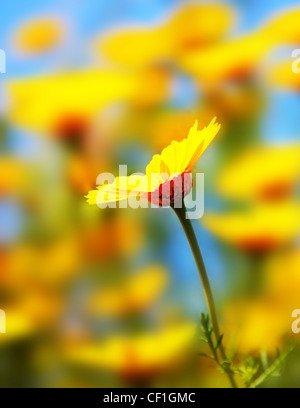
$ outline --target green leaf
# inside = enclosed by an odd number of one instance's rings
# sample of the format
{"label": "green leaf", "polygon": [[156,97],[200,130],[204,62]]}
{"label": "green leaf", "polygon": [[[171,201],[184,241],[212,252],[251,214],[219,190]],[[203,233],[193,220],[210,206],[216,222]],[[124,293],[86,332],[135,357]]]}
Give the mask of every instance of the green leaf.
{"label": "green leaf", "polygon": [[215,345],[215,350],[217,350],[220,346],[224,337],[223,333],[218,340],[216,346]]}

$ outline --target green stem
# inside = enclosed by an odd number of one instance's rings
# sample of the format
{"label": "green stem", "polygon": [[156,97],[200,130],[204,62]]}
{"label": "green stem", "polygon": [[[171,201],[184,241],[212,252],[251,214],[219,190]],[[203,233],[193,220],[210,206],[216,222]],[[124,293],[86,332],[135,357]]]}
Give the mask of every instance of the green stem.
{"label": "green stem", "polygon": [[[192,225],[190,220],[186,216],[186,210],[184,202],[182,208],[173,208],[176,214],[177,215],[185,233],[191,248],[203,287],[204,292],[209,311],[212,324],[215,336],[217,342],[220,338],[220,333],[214,300],[206,269],[198,242]],[[233,388],[238,388],[233,376],[233,374],[228,371],[225,371]],[[220,353],[223,361],[228,361],[222,342],[219,347]]]}
{"label": "green stem", "polygon": [[260,376],[254,381],[250,384],[249,388],[256,388],[259,386],[272,376],[282,365],[291,352],[294,350],[294,347],[291,347],[281,356],[268,368],[263,372],[261,376]]}

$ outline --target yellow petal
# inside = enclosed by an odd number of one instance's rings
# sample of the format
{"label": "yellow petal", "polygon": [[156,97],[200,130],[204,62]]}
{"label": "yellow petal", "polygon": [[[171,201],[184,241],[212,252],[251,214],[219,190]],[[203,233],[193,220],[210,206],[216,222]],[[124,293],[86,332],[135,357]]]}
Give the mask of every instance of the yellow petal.
{"label": "yellow petal", "polygon": [[124,200],[128,199],[129,195],[134,196],[138,196],[142,194],[147,194],[149,190],[148,180],[146,176],[131,175],[127,177],[116,177],[113,183],[98,187],[98,190],[94,190],[90,191],[86,197],[89,204],[106,204]]}
{"label": "yellow petal", "polygon": [[189,132],[188,137],[180,142],[174,141],[162,151],[161,155],[155,155],[147,167],[146,172],[149,179],[152,173],[161,173],[161,168],[170,175],[179,174],[190,171],[205,151],[220,129],[220,125],[216,123],[214,118],[209,125],[202,130],[198,130],[197,120]]}
{"label": "yellow petal", "polygon": [[141,176],[117,177],[113,183],[100,187],[99,191],[93,190],[87,195],[88,203],[93,204],[102,204],[125,200],[131,195],[139,196],[142,198],[148,198],[148,192],[154,192],[163,182],[167,181],[170,177],[174,178],[179,174],[190,171],[194,165],[205,151],[220,129],[220,125],[213,119],[209,126],[199,131],[197,121],[191,129],[187,138],[179,142],[174,141],[166,148],[162,151],[161,155],[154,155],[146,170],[146,176],[142,177]]}

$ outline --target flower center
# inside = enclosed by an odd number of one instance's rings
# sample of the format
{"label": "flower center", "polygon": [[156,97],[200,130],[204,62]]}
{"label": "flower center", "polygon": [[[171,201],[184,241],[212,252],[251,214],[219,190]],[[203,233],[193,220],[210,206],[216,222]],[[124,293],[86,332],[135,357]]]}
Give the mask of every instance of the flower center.
{"label": "flower center", "polygon": [[158,206],[163,207],[167,207],[172,206],[175,204],[179,204],[186,195],[189,194],[192,188],[193,181],[192,180],[192,173],[182,173],[164,182],[154,191],[148,193],[148,201]]}

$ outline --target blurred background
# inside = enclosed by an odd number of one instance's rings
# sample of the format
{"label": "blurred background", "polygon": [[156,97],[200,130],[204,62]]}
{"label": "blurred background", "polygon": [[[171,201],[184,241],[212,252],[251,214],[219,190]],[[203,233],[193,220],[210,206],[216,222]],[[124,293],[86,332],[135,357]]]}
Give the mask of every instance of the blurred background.
{"label": "blurred background", "polygon": [[[167,209],[101,209],[87,205],[83,195],[95,187],[97,175],[105,171],[118,175],[118,164],[128,164],[128,172],[143,172],[151,157],[172,141],[184,138],[196,118],[203,127],[216,115],[223,129],[197,165],[197,171],[205,173],[205,217],[194,223],[216,298],[225,344],[238,365],[250,356],[252,361],[271,361],[279,350],[284,353],[289,343],[299,343],[300,336],[291,333],[292,311],[300,308],[300,216],[299,193],[300,151],[300,75],[292,72],[292,51],[300,46],[300,1],[239,1],[122,0],[111,2],[99,0],[5,2],[1,7],[0,46],[6,53],[6,74],[0,74],[0,308],[6,312],[6,334],[0,334],[0,387],[227,387],[227,380],[210,360],[196,356],[206,348],[199,338],[199,314],[206,311],[205,299],[189,247],[175,215]],[[276,387],[300,387],[300,354],[295,350],[287,359],[281,375],[269,379],[263,386]]]}

